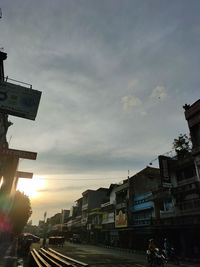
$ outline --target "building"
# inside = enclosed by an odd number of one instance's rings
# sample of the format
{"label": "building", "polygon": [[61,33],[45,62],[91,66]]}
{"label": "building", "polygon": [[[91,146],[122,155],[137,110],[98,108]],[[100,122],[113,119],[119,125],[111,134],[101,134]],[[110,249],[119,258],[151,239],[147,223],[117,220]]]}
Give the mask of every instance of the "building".
{"label": "building", "polygon": [[61,224],[63,224],[68,220],[70,212],[70,210],[62,209],[61,214]]}
{"label": "building", "polygon": [[162,226],[163,231],[170,240],[183,256],[196,258],[199,254],[200,250],[200,178],[199,174],[200,158],[200,99],[193,104],[184,106],[185,111],[185,115],[190,131],[192,143],[192,153],[187,153],[182,157],[176,156],[171,158],[163,156],[159,157],[159,161],[161,174],[161,179],[163,186],[171,195],[173,205],[173,214],[167,218],[162,218],[158,224],[160,227]]}
{"label": "building", "polygon": [[88,232],[88,240],[89,242],[94,244],[99,243],[103,243],[104,239],[103,240],[102,229],[102,225],[103,213],[101,210],[101,208],[94,208],[96,209],[92,209],[88,214],[87,230]]}
{"label": "building", "polygon": [[[174,212],[173,215],[167,218],[162,218],[159,225],[162,225],[164,231],[174,245],[178,249],[180,254],[190,257],[195,257],[194,253],[197,249],[195,248],[200,248],[200,181],[196,171],[194,158],[191,154],[186,157],[182,159],[172,158],[165,158],[165,167],[169,177],[169,189],[172,199]],[[162,170],[163,165],[159,166]]]}
{"label": "building", "polygon": [[79,199],[75,201],[75,205],[71,207],[70,213],[68,219],[68,221],[66,223],[68,231],[68,237],[71,237],[73,233],[80,234],[81,234],[82,230],[82,226],[81,222],[82,218],[82,198],[79,198]]}
{"label": "building", "polygon": [[76,231],[77,232],[81,235],[81,239],[83,240],[87,240],[89,242],[91,238],[91,222],[89,219],[89,215],[92,211],[92,210],[100,208],[101,204],[108,201],[108,194],[107,196],[108,189],[106,188],[100,188],[96,190],[87,190],[82,193],[82,198],[77,201],[77,206],[73,207],[73,212],[69,222],[68,223],[68,229],[70,226],[70,231],[72,232]]}
{"label": "building", "polygon": [[108,191],[109,201],[102,204],[101,205],[101,211],[103,212],[102,225],[102,231],[103,241],[105,245],[109,245],[116,246],[118,243],[119,238],[118,236],[118,232],[115,228],[115,212],[116,196],[116,192],[117,188],[121,185],[117,184],[111,184]]}
{"label": "building", "polygon": [[183,107],[185,110],[185,117],[188,123],[188,125],[190,132],[193,147],[192,148],[192,153],[194,157],[196,170],[198,177],[200,177],[200,99],[198,100],[190,106],[191,105],[186,105]]}
{"label": "building", "polygon": [[[160,198],[158,202],[157,194],[161,191],[162,186],[161,185],[160,174],[160,170],[157,168],[148,167],[148,166],[130,178],[131,194],[131,204],[130,208],[131,212],[132,230],[130,234],[131,238],[130,244],[131,248],[144,250],[143,249],[147,246],[148,240],[156,235],[155,229],[153,229],[152,224],[153,221],[160,218]],[[157,193],[155,197],[155,192]]]}

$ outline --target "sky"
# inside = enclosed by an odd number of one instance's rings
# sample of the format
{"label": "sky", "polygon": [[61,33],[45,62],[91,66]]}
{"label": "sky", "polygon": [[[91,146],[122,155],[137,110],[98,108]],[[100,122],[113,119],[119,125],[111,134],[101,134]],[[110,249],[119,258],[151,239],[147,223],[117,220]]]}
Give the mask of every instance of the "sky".
{"label": "sky", "polygon": [[34,89],[42,91],[42,95],[36,121],[9,116],[14,125],[10,127],[7,136],[10,148],[39,152],[36,161],[20,160],[19,170],[35,172],[33,180],[25,180],[29,188],[38,187],[38,196],[31,199],[33,223],[37,224],[39,219],[43,219],[43,214],[47,210],[47,218],[64,209],[69,209],[85,190],[108,186],[112,183],[117,183],[127,178],[128,172],[132,175],[146,167],[150,161],[171,150],[173,140],[181,133],[189,133],[182,106],[186,103],[191,104],[199,99],[200,39],[200,19],[199,14],[200,0],[175,0],[171,1],[151,0],[69,0],[16,0],[18,1],[2,0],[0,6],[3,14],[0,23],[0,45],[8,55],[4,65],[6,76],[32,85]]}

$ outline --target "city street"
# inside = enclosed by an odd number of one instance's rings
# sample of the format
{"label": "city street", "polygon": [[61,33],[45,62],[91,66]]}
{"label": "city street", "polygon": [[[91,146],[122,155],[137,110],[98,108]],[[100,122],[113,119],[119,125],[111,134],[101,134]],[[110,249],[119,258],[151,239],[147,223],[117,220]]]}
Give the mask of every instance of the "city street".
{"label": "city street", "polygon": [[[124,266],[125,267],[135,266],[142,267],[147,266],[146,259],[144,254],[132,253],[124,251],[117,249],[113,249],[83,244],[73,244],[65,241],[64,247],[52,246],[48,246],[65,255],[71,257],[75,259],[89,264],[90,267],[107,267],[105,266],[113,267],[115,266],[120,267]],[[182,263],[178,266],[187,267],[194,266],[199,267],[199,264],[192,264]],[[173,267],[177,265],[167,264],[168,267]]]}

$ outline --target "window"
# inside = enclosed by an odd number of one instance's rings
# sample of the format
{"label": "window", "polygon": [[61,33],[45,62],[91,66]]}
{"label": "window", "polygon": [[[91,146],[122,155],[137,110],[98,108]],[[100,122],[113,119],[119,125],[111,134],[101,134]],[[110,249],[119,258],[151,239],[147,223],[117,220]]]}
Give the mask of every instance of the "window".
{"label": "window", "polygon": [[196,176],[196,173],[194,165],[191,165],[181,170],[178,170],[176,173],[177,181],[179,182],[183,180],[192,178],[192,177]]}
{"label": "window", "polygon": [[196,174],[195,170],[194,165],[187,167],[184,171],[184,175],[185,179],[188,179],[194,177]]}

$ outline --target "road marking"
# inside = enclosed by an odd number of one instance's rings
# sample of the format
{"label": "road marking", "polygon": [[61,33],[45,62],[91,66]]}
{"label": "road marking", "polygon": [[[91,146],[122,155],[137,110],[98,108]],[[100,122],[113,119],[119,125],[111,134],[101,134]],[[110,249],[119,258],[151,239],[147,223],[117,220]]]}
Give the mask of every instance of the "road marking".
{"label": "road marking", "polygon": [[135,264],[136,266],[141,267],[145,267],[145,265]]}

